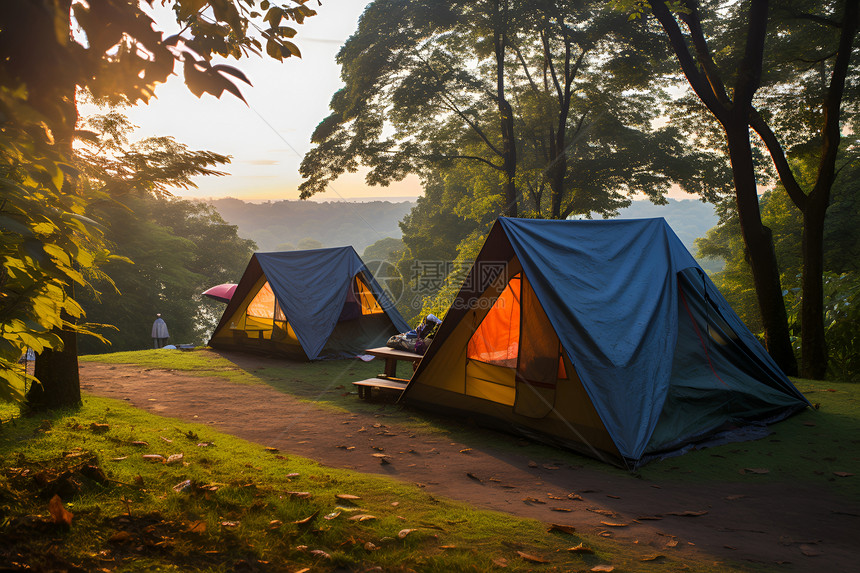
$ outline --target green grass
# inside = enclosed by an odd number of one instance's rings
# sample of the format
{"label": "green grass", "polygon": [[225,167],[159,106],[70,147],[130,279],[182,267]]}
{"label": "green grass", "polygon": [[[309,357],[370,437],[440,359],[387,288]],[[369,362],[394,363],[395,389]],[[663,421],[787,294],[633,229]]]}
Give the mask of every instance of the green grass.
{"label": "green grass", "polygon": [[[505,434],[487,431],[468,422],[401,407],[391,399],[371,401],[359,400],[351,382],[376,376],[385,367],[381,359],[366,363],[359,360],[346,360],[305,362],[282,359],[272,362],[278,366],[259,367],[246,371],[220,354],[208,348],[198,348],[189,352],[169,352],[161,350],[150,350],[87,356],[80,357],[81,361],[134,364],[146,368],[160,368],[187,371],[188,375],[215,376],[236,383],[263,384],[321,408],[329,408],[337,411],[385,416],[387,420],[412,429],[444,435],[452,440],[488,445],[503,451],[518,451],[518,441]],[[529,443],[535,454],[560,463],[596,468],[606,472],[627,473],[601,462],[566,451],[536,443]],[[408,365],[402,364],[398,373],[403,375]]]}
{"label": "green grass", "polygon": [[121,352],[106,354],[79,356],[79,362],[95,362],[113,364],[119,363],[136,365],[146,368],[152,368],[187,371],[189,374],[207,377],[216,376],[237,383],[255,384],[260,382],[254,374],[246,371],[235,364],[221,357],[213,351],[203,348],[197,348],[191,351],[148,350]]}
{"label": "green grass", "polygon": [[[750,481],[766,483],[781,482],[806,483],[856,501],[860,499],[860,391],[860,384],[799,380],[794,381],[796,386],[818,409],[808,409],[786,420],[770,426],[772,433],[768,437],[754,441],[728,444],[700,450],[646,465],[640,471],[641,476],[648,480],[685,481],[712,481],[729,482]],[[748,468],[769,470],[767,473],[740,472]],[[850,477],[838,477],[837,472],[855,474]]]}
{"label": "green grass", "polygon": [[[854,500],[860,500],[860,457],[860,384],[815,381],[796,379],[795,384],[818,409],[810,409],[770,427],[773,434],[764,439],[703,449],[646,465],[636,473],[648,480],[723,482],[753,481],[757,482],[792,481],[808,483]],[[444,434],[452,439],[485,445],[505,451],[515,450],[517,441],[504,434],[488,432],[453,419],[405,409],[388,402],[365,402],[349,392],[350,382],[373,376],[383,367],[379,360],[366,363],[356,360],[310,362],[281,361],[283,365],[245,371],[212,350],[200,348],[192,352],[143,351],[111,354],[81,358],[87,360],[184,370],[197,375],[218,376],[233,382],[263,384],[319,406],[344,411],[375,414],[384,413],[389,420],[417,429]],[[538,454],[554,461],[614,473],[627,473],[602,463],[570,452],[534,443]],[[769,470],[767,474],[739,473],[746,468]],[[853,473],[853,478],[841,478],[833,472]]]}
{"label": "green grass", "polygon": [[[653,571],[653,563],[640,561],[649,548],[622,546],[610,540],[547,532],[545,524],[487,511],[477,511],[466,505],[432,497],[416,485],[320,466],[310,460],[274,452],[203,426],[155,416],[117,401],[86,396],[82,408],[55,413],[48,418],[11,418],[12,407],[0,407],[0,538],[0,565],[22,563],[41,570],[130,571],[152,570],[201,571],[297,571],[309,566],[314,571],[348,570],[363,571],[376,566],[386,571],[494,571],[502,558],[510,571],[587,571],[597,564],[612,564],[618,571]],[[74,516],[70,526],[52,523],[47,500],[57,491]],[[661,559],[660,571],[729,571],[728,567]],[[183,454],[182,459],[170,464],[148,461],[141,456]],[[572,554],[564,550],[581,542],[595,550],[593,555]],[[539,565],[525,561],[518,551],[548,560]],[[337,500],[337,493],[360,496],[353,502]],[[365,521],[348,519],[361,513],[375,517]],[[178,493],[174,488],[188,479],[191,485]]]}

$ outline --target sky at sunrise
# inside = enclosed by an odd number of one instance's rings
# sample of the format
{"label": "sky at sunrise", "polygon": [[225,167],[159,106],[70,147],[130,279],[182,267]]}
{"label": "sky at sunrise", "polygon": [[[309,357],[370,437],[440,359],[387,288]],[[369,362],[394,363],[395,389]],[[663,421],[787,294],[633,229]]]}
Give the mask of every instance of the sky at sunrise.
{"label": "sky at sunrise", "polygon": [[[335,60],[341,45],[356,29],[358,20],[369,0],[323,0],[320,6],[314,0],[308,4],[319,13],[297,28],[298,34],[293,40],[302,51],[302,58],[289,58],[280,63],[267,57],[224,61],[244,71],[254,86],[238,83],[248,105],[226,92],[220,100],[206,94],[198,100],[184,85],[181,76],[175,76],[156,89],[156,98],[149,103],[123,111],[137,127],[135,138],[168,135],[196,150],[207,150],[232,156],[232,162],[224,169],[230,176],[197,178],[198,189],[180,190],[176,194],[190,198],[208,198],[233,197],[250,201],[292,199],[298,198],[297,186],[302,182],[298,170],[302,155],[310,148],[310,137],[317,124],[328,115],[328,103],[341,84],[340,69]],[[367,197],[415,198],[421,191],[416,177],[386,188],[366,186],[361,173],[342,177],[316,200],[333,200]],[[168,22],[172,13],[155,12],[156,19]]]}

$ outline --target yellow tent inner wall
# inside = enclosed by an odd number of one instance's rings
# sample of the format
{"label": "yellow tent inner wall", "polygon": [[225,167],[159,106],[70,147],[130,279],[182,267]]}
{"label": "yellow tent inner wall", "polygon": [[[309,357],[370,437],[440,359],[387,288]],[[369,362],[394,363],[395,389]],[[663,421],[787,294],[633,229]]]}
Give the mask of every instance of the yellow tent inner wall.
{"label": "yellow tent inner wall", "polygon": [[301,351],[301,347],[293,329],[284,316],[265,276],[260,276],[246,298],[230,318],[228,327],[224,327],[213,335],[212,340],[230,345],[247,346],[253,347],[258,345],[262,348],[276,350],[282,345],[288,347],[287,350],[296,350]]}
{"label": "yellow tent inner wall", "polygon": [[[411,384],[407,396],[408,400],[473,412],[533,430],[557,439],[564,444],[600,458],[606,453],[620,459],[619,453],[586,392],[567,353],[560,348],[558,379],[549,413],[538,419],[517,414],[512,410],[517,398],[516,357],[509,356],[507,348],[516,348],[518,353],[519,317],[514,318],[507,307],[496,308],[498,301],[518,302],[522,282],[527,282],[515,257],[496,281],[474,302],[473,307],[454,328],[428,363],[418,379]],[[490,313],[501,313],[502,322],[512,330],[516,325],[517,337],[512,337],[496,323],[495,334],[501,338],[495,344],[490,338],[492,329],[481,328]],[[487,361],[468,358],[482,354],[497,359]]]}
{"label": "yellow tent inner wall", "polygon": [[380,305],[376,297],[364,280],[360,273],[354,278],[353,285],[353,291],[357,300],[360,303],[362,315],[379,314],[384,313],[383,309]]}

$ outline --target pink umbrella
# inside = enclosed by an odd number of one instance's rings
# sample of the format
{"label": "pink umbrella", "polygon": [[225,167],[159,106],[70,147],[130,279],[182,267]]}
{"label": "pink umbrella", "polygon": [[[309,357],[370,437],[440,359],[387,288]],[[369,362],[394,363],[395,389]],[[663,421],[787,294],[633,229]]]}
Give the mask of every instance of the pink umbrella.
{"label": "pink umbrella", "polygon": [[202,293],[202,295],[224,303],[229,303],[238,285],[230,283],[226,283],[212,287]]}

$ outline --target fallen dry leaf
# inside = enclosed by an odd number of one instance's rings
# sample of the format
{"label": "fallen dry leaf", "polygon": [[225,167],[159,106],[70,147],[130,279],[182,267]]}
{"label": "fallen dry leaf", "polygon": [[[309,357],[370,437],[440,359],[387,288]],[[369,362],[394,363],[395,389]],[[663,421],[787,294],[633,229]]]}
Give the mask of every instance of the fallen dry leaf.
{"label": "fallen dry leaf", "polygon": [[169,465],[182,461],[183,457],[185,456],[181,453],[177,453],[179,454],[172,454],[166,459],[164,463],[168,465]]}
{"label": "fallen dry leaf", "polygon": [[508,564],[508,562],[506,558],[500,557],[492,560],[493,564],[501,568],[507,568]]}
{"label": "fallen dry leaf", "polygon": [[563,533],[572,535],[575,531],[575,527],[570,525],[556,524],[550,524],[547,530],[549,532],[558,531]]}
{"label": "fallen dry leaf", "polygon": [[372,515],[368,514],[360,514],[349,517],[349,520],[363,522],[363,521],[374,520],[376,519],[376,517]]}
{"label": "fallen dry leaf", "polygon": [[814,547],[810,545],[800,545],[799,548],[802,554],[809,557],[819,556],[821,553],[821,551]]}
{"label": "fallen dry leaf", "polygon": [[472,448],[466,448],[459,450],[459,453],[467,454],[473,451]]}
{"label": "fallen dry leaf", "polygon": [[648,520],[660,520],[664,519],[660,516],[650,516],[646,515],[644,516],[640,516],[636,518],[637,521]]}
{"label": "fallen dry leaf", "polygon": [[523,498],[523,502],[527,503],[546,504],[546,502],[542,500],[532,497],[525,497],[527,498]]}
{"label": "fallen dry leaf", "polygon": [[290,473],[285,475],[285,478],[290,479],[299,477],[301,475],[298,473]]}
{"label": "fallen dry leaf", "polygon": [[534,555],[526,553],[521,551],[517,551],[517,553],[520,557],[526,561],[534,563],[548,563],[548,560],[539,556]]}
{"label": "fallen dry leaf", "polygon": [[677,539],[670,539],[665,546],[670,548],[672,547],[676,547],[678,544],[679,543]]}
{"label": "fallen dry leaf", "polygon": [[111,427],[107,424],[103,424],[92,422],[90,428],[93,433],[100,434],[106,433]]}
{"label": "fallen dry leaf", "polygon": [[624,523],[602,521],[600,523],[608,527],[626,527],[630,524]]}
{"label": "fallen dry leaf", "polygon": [[681,516],[688,517],[696,517],[704,515],[708,513],[708,510],[695,511],[691,511],[687,511],[679,512],[667,512],[663,515]]}
{"label": "fallen dry leaf", "polygon": [[177,484],[172,488],[175,492],[179,493],[187,490],[191,488],[192,483],[190,479],[181,482]]}
{"label": "fallen dry leaf", "polygon": [[557,507],[553,507],[552,506],[551,511],[562,512],[571,512],[572,510],[568,508]]}
{"label": "fallen dry leaf", "polygon": [[547,496],[550,499],[557,500],[561,500],[565,499],[565,498],[558,496],[555,495],[551,493],[548,493]]}
{"label": "fallen dry leaf", "polygon": [[380,547],[369,541],[364,544],[364,549],[368,551],[376,551],[380,549]]}
{"label": "fallen dry leaf", "polygon": [[289,492],[285,492],[290,498],[301,499],[310,499],[314,496],[309,492],[287,491]]}
{"label": "fallen dry leaf", "polygon": [[320,512],[320,510],[317,510],[307,517],[300,520],[295,521],[291,522],[296,525],[303,526],[310,524],[313,520]]}
{"label": "fallen dry leaf", "polygon": [[336,518],[340,515],[341,515],[342,511],[334,511],[322,517],[326,520],[331,520]]}
{"label": "fallen dry leaf", "polygon": [[71,525],[74,514],[66,510],[59,495],[55,495],[49,500],[49,511],[52,517],[54,523],[69,526]]}
{"label": "fallen dry leaf", "polygon": [[770,473],[770,470],[766,468],[744,468],[740,470],[741,474],[749,473],[756,474],[766,474]]}
{"label": "fallen dry leaf", "polygon": [[483,481],[478,477],[474,474],[470,472],[467,472],[466,474],[470,479],[483,483]]}
{"label": "fallen dry leaf", "polygon": [[592,567],[590,571],[595,572],[601,572],[608,573],[614,571],[614,566],[608,565],[597,565],[593,567]]}
{"label": "fallen dry leaf", "polygon": [[362,499],[358,496],[350,494],[336,494],[335,496],[337,499],[349,501],[359,500]]}
{"label": "fallen dry leaf", "polygon": [[607,516],[611,517],[615,517],[617,515],[615,512],[598,508],[587,508],[587,510],[598,514]]}
{"label": "fallen dry leaf", "polygon": [[656,554],[654,555],[646,556],[640,559],[640,561],[645,562],[656,561],[665,558],[665,556],[661,554]]}
{"label": "fallen dry leaf", "polygon": [[265,451],[269,453],[277,453],[280,451],[276,448],[272,447],[265,447]]}
{"label": "fallen dry leaf", "polygon": [[568,497],[568,499],[579,501],[583,501],[583,499],[580,494],[573,493],[569,493],[567,497]]}
{"label": "fallen dry leaf", "polygon": [[854,475],[853,473],[846,472],[840,471],[836,471],[838,472],[833,472],[835,476],[842,477],[850,477]]}
{"label": "fallen dry leaf", "polygon": [[399,539],[403,539],[411,533],[418,530],[414,529],[403,529],[398,532],[398,537]]}
{"label": "fallen dry leaf", "polygon": [[141,457],[145,460],[156,462],[164,462],[165,460],[164,456],[163,456],[159,454],[146,454]]}
{"label": "fallen dry leaf", "polygon": [[131,533],[127,531],[117,531],[107,539],[109,543],[122,543],[127,542],[133,539],[133,537]]}
{"label": "fallen dry leaf", "polygon": [[331,555],[326,552],[322,550],[313,550],[309,552],[311,555],[324,559],[331,559]]}
{"label": "fallen dry leaf", "polygon": [[235,521],[224,521],[220,523],[222,527],[230,528],[234,528],[239,526],[240,524],[239,522]]}
{"label": "fallen dry leaf", "polygon": [[587,547],[581,543],[574,547],[568,548],[567,551],[575,553],[585,553],[592,554],[595,552],[591,548]]}

